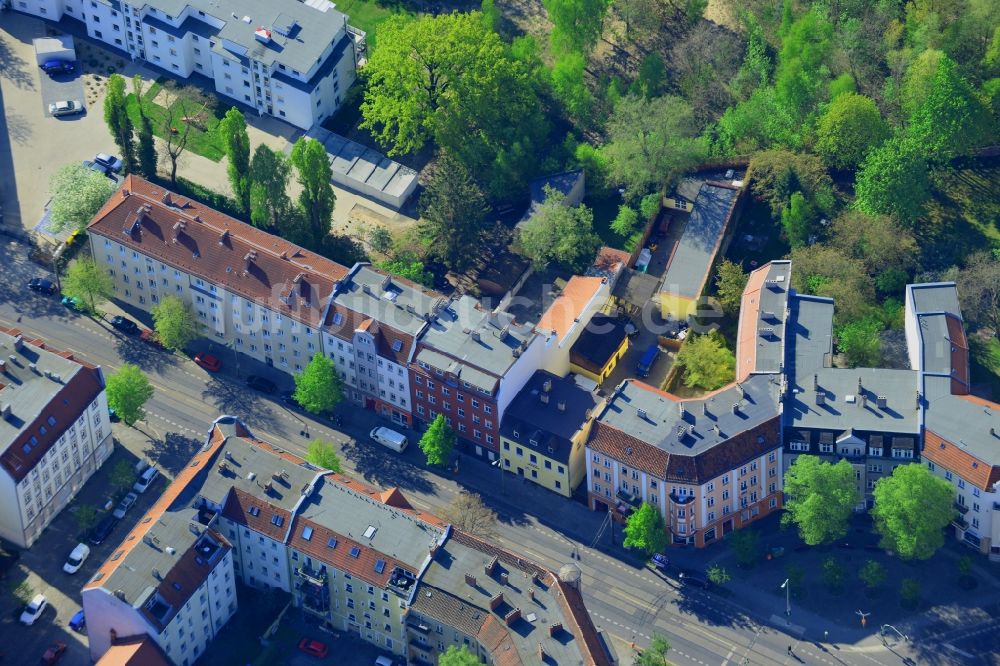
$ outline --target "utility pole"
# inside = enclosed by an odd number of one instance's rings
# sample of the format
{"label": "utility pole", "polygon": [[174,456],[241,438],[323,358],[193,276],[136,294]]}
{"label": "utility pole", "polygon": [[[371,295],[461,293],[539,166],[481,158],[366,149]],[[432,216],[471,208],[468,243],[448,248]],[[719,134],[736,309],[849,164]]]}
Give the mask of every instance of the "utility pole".
{"label": "utility pole", "polygon": [[790,617],[791,612],[790,605],[790,579],[786,579],[780,587],[786,590],[786,612],[785,610],[786,617]]}

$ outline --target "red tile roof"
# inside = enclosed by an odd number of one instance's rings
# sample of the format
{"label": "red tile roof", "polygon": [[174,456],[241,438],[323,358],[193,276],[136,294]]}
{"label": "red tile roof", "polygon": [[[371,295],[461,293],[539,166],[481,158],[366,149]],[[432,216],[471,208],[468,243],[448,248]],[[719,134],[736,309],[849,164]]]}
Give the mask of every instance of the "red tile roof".
{"label": "red tile roof", "polygon": [[551,331],[555,333],[557,342],[561,342],[567,334],[580,320],[588,306],[606,283],[605,278],[593,277],[572,276],[561,293],[542,316],[536,328],[540,330]]}
{"label": "red tile roof", "polygon": [[[1000,479],[1000,466],[992,466],[977,458],[967,451],[945,439],[930,430],[925,430],[924,446],[921,454],[923,458],[955,473],[982,490],[990,491]],[[969,400],[978,404],[982,402],[994,408],[998,406],[979,399]]]}
{"label": "red tile roof", "polygon": [[738,332],[735,356],[737,360],[736,373],[736,381],[744,381],[753,371],[756,367],[756,358],[758,327],[757,323],[760,317],[760,292],[764,287],[770,268],[770,264],[766,264],[751,273],[741,299],[739,315]]}
{"label": "red tile roof", "polygon": [[264,232],[192,200],[187,199],[131,174],[88,226],[89,233],[116,241],[174,267],[223,287],[252,301],[265,302],[273,310],[314,326],[319,325],[323,309],[335,283],[349,272],[347,268],[276,236]]}
{"label": "red tile roof", "polygon": [[170,662],[155,642],[147,635],[143,635],[115,641],[96,663],[96,666],[170,666]]}
{"label": "red tile roof", "polygon": [[[18,437],[10,443],[0,457],[0,464],[16,482],[20,482],[68,429],[100,394],[104,387],[100,371],[96,366],[74,359],[71,353],[48,348],[43,340],[24,341],[24,344],[78,363],[82,367],[55,394],[46,407],[29,423],[24,424]],[[0,328],[0,332],[16,337],[22,334],[19,330],[11,328]],[[37,441],[27,454],[23,448],[34,437]],[[53,417],[57,423],[55,427],[48,425],[48,417]],[[2,400],[4,388],[0,388],[0,400]],[[45,434],[41,429],[44,425]]]}
{"label": "red tile roof", "polygon": [[[288,529],[291,518],[291,513],[261,500],[237,488],[233,487],[228,495],[221,515],[238,524],[245,526],[278,542],[283,542]],[[279,516],[281,520],[281,525],[276,525],[273,521],[274,516]],[[252,508],[257,508],[256,515],[250,512]]]}
{"label": "red tile roof", "polygon": [[627,266],[631,259],[630,254],[623,251],[606,246],[602,246],[599,251],[592,266],[597,270],[610,272],[615,270],[620,265]]}
{"label": "red tile roof", "polygon": [[[200,558],[194,547],[186,550],[170,570],[165,574],[157,587],[157,591],[162,599],[174,609],[180,609],[207,578],[209,573],[214,567]],[[220,552],[216,557],[218,562],[222,560],[231,549],[231,545],[219,532],[209,529],[204,532],[213,537],[220,545]],[[160,621],[145,605],[142,610],[151,625],[161,627],[165,626]],[[171,621],[174,616],[168,617]]]}
{"label": "red tile roof", "polygon": [[597,420],[593,425],[587,446],[597,452],[661,479],[665,477],[669,457],[668,453],[610,425]]}

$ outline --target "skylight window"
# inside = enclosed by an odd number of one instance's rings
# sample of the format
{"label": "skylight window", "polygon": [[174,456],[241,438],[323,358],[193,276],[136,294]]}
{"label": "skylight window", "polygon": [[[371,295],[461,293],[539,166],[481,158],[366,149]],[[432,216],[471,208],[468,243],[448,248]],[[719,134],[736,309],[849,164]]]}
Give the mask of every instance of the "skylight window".
{"label": "skylight window", "polygon": [[354,558],[358,558],[360,554],[361,551],[359,547],[352,547],[350,551],[350,556]]}
{"label": "skylight window", "polygon": [[53,427],[56,425],[56,420],[54,416],[49,416],[47,420],[48,424]]}
{"label": "skylight window", "polygon": [[302,538],[307,541],[310,540],[313,533],[313,527],[307,526],[303,528],[302,534]]}
{"label": "skylight window", "polygon": [[333,316],[333,320],[332,320],[334,325],[340,325],[343,321],[343,317],[342,313],[338,312],[335,312]]}
{"label": "skylight window", "polygon": [[327,546],[330,548],[335,549],[337,545],[338,541],[335,537],[330,537],[328,540]]}
{"label": "skylight window", "polygon": [[277,515],[272,516],[271,522],[276,526],[280,527],[283,523],[283,517],[279,515],[275,514]]}
{"label": "skylight window", "polygon": [[374,566],[374,571],[378,574],[382,574],[384,571],[386,565],[386,561],[382,559],[377,559]]}
{"label": "skylight window", "polygon": [[369,540],[373,537],[377,530],[378,529],[374,526],[369,525],[365,531],[363,535],[365,539],[369,539]]}
{"label": "skylight window", "polygon": [[259,516],[260,512],[260,508],[256,506],[251,506],[248,512],[251,516],[255,516],[253,517]]}
{"label": "skylight window", "polygon": [[402,340],[401,340],[396,339],[393,343],[392,347],[393,351],[397,352],[401,351],[402,347]]}

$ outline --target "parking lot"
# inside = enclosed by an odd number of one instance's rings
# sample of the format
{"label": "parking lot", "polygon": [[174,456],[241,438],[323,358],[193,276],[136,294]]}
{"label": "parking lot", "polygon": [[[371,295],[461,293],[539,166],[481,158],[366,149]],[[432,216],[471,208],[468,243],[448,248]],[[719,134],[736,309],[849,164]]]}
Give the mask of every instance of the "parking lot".
{"label": "parking lot", "polygon": [[[96,507],[101,519],[113,509],[103,509],[111,497],[109,477],[116,464],[122,460],[133,466],[138,459],[122,445],[116,445],[114,453],[86,484],[71,505],[56,517],[32,548],[21,552],[19,562],[6,573],[0,598],[0,654],[20,664],[36,663],[47,647],[55,641],[63,641],[69,648],[60,663],[69,666],[91,663],[86,634],[73,631],[68,624],[73,615],[81,609],[81,588],[162,491],[163,480],[157,480],[148,492],[144,493],[101,545],[89,544],[91,553],[77,573],[71,575],[63,572],[63,565],[76,544],[86,538],[82,535],[74,515],[77,506],[86,505]],[[33,594],[44,593],[50,605],[32,626],[26,628],[18,621],[23,608],[11,591],[21,583],[27,583]],[[122,426],[115,425],[116,433]]]}
{"label": "parking lot", "polygon": [[[83,78],[78,68],[73,74],[61,74],[51,77],[39,71],[40,95],[43,115],[47,118],[52,118],[48,106],[58,101],[69,100],[78,101],[86,106],[85,102]],[[63,117],[57,120],[61,122],[70,122],[82,120],[89,110],[85,108],[84,114]]]}

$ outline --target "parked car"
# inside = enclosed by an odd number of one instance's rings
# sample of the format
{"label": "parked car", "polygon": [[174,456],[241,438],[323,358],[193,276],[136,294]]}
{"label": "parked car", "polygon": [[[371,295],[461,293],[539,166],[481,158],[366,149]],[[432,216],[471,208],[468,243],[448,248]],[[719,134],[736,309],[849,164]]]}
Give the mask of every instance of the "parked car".
{"label": "parked car", "polygon": [[125,514],[134,506],[138,499],[138,495],[134,492],[130,492],[124,496],[112,514],[117,518],[120,519],[124,518]]}
{"label": "parked car", "polygon": [[123,164],[122,160],[117,157],[116,156],[104,153],[99,153],[94,157],[94,162],[113,173],[118,173],[121,171]]}
{"label": "parked car", "polygon": [[203,353],[197,353],[194,358],[194,362],[205,370],[212,372],[217,372],[221,370],[222,364],[220,360],[211,354]]}
{"label": "parked car", "polygon": [[64,655],[67,649],[66,643],[59,641],[55,641],[45,651],[41,659],[41,663],[46,666],[50,666],[57,663]]}
{"label": "parked car", "polygon": [[75,62],[71,61],[55,59],[51,59],[44,62],[41,66],[42,70],[51,77],[60,74],[67,74],[75,71]]}
{"label": "parked car", "polygon": [[111,514],[108,514],[90,531],[88,539],[92,545],[99,545],[105,541],[114,529],[119,520]]}
{"label": "parked car", "polygon": [[127,318],[120,316],[115,316],[110,321],[111,327],[128,334],[136,334],[139,330],[138,325],[133,321]]}
{"label": "parked car", "polygon": [[86,620],[84,611],[81,609],[75,613],[69,622],[70,628],[77,632],[82,632],[86,627]]}
{"label": "parked car", "polygon": [[120,418],[114,408],[109,407],[109,420],[112,422],[119,422]]}
{"label": "parked car", "polygon": [[48,605],[47,598],[42,594],[37,594],[25,607],[20,616],[20,622],[28,626],[32,625],[41,617]]}
{"label": "parked car", "polygon": [[298,649],[302,652],[311,656],[319,658],[325,658],[328,654],[329,650],[327,645],[319,641],[307,638],[303,638],[298,645]]}
{"label": "parked car", "polygon": [[90,170],[95,171],[104,175],[108,175],[108,171],[105,167],[90,160],[83,160],[82,163],[84,167]]}
{"label": "parked car", "polygon": [[74,115],[82,113],[84,109],[82,103],[78,100],[62,100],[48,105],[49,112],[53,117],[57,117]]}
{"label": "parked car", "polygon": [[90,553],[90,548],[86,545],[82,543],[78,543],[68,557],[63,567],[63,571],[69,574],[74,574],[80,569]]}
{"label": "parked car", "polygon": [[678,578],[682,584],[689,585],[705,589],[710,589],[711,584],[706,577],[698,573],[684,571],[679,574]]}
{"label": "parked car", "polygon": [[138,494],[144,493],[152,484],[158,476],[159,474],[158,470],[154,467],[149,467],[143,472],[133,486],[133,491]]}
{"label": "parked car", "polygon": [[655,567],[661,571],[666,572],[668,568],[669,564],[669,560],[664,554],[657,553],[652,556],[652,561]]}
{"label": "parked car", "polygon": [[162,349],[164,346],[155,330],[148,329],[143,329],[140,335],[142,341]]}
{"label": "parked car", "polygon": [[246,384],[251,388],[268,394],[272,394],[276,391],[276,386],[274,382],[261,376],[252,375],[247,377]]}
{"label": "parked car", "polygon": [[48,295],[53,295],[56,291],[56,285],[46,278],[37,278],[37,277],[30,280],[27,285],[28,289],[34,291]]}
{"label": "parked car", "polygon": [[73,296],[63,296],[61,300],[61,304],[77,312],[83,312],[87,309],[84,303],[79,297]]}

